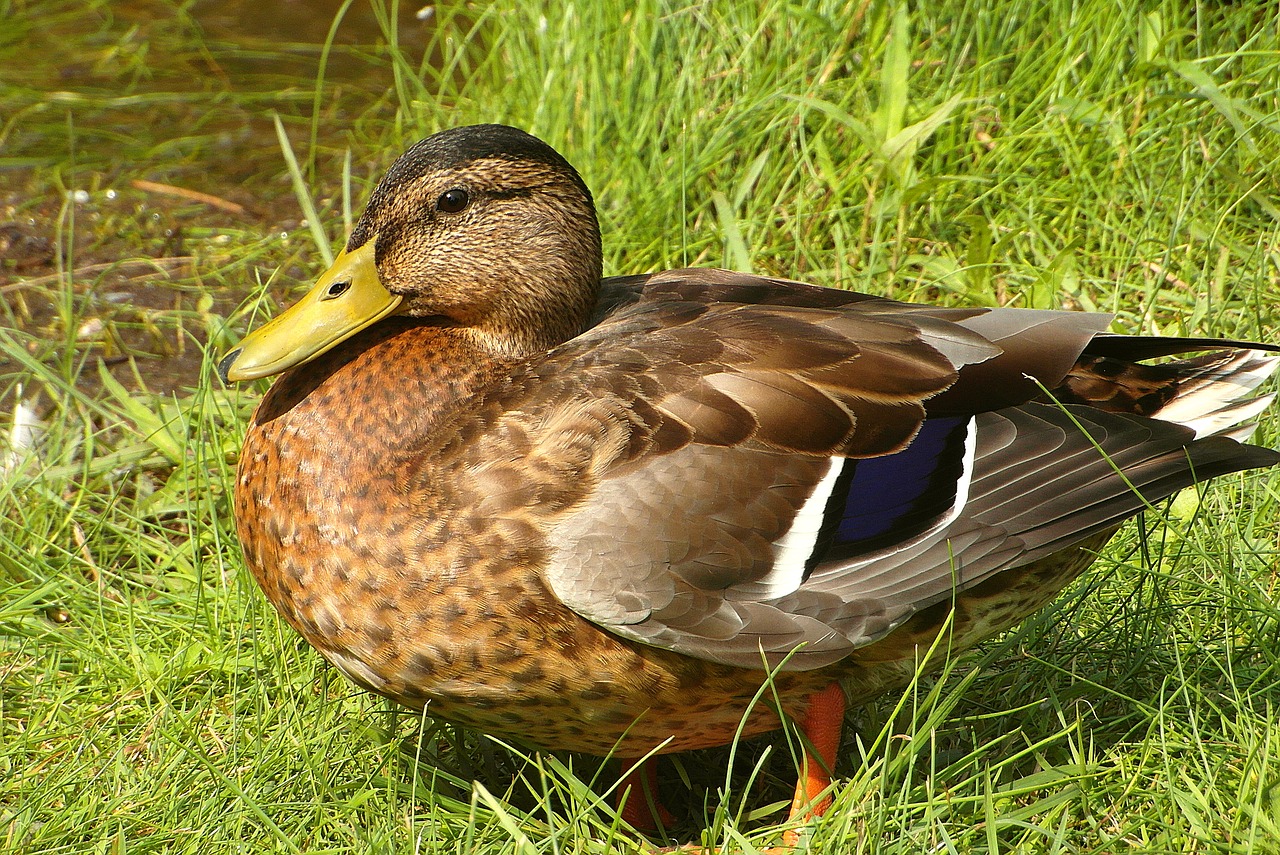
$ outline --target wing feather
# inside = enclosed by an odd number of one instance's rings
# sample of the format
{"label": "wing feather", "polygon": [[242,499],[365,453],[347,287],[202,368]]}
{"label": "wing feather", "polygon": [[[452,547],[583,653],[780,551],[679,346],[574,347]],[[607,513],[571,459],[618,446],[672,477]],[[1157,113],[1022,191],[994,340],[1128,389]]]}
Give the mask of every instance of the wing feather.
{"label": "wing feather", "polygon": [[[676,271],[607,282],[595,326],[534,362],[468,415],[474,476],[493,486],[485,512],[499,514],[549,495],[555,500],[540,508],[546,581],[557,597],[582,616],[622,636],[711,661],[749,667],[786,661],[786,668],[810,669],[834,662],[964,588],[1101,531],[1195,480],[1280,460],[1274,452],[1241,445],[1225,435],[1196,440],[1194,429],[1125,412],[1034,402],[1044,388],[1056,389],[1109,318],[1080,313],[926,307],[722,271]],[[828,524],[795,526],[798,513],[838,513],[884,501],[883,478],[834,478],[833,461],[888,457],[908,450],[927,418],[971,418],[976,437],[969,464],[958,466],[954,452],[915,453],[902,478],[935,478],[941,499],[914,506],[919,489],[897,490],[899,505],[862,522],[876,529],[854,555],[823,556]],[[1178,410],[1225,427],[1256,410],[1237,392],[1225,400],[1204,391],[1205,383],[1228,382],[1235,363],[1188,363],[1188,384],[1205,400]],[[495,458],[515,447],[542,462],[518,469],[531,483],[518,484]],[[1095,372],[1074,375],[1076,386],[1107,394]],[[813,497],[836,484],[853,494]],[[922,520],[945,521],[921,533]],[[814,538],[810,555],[798,541]],[[1122,346],[1107,339],[1108,354]]]}

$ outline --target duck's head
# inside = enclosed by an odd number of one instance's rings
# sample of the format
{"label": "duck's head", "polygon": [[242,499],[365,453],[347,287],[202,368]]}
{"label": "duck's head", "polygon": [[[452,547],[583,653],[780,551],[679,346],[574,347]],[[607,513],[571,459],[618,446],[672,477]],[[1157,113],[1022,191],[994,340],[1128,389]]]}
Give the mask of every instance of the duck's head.
{"label": "duck's head", "polygon": [[285,312],[249,335],[218,364],[224,381],[244,380],[273,375],[321,355],[375,322],[392,315],[429,318],[457,329],[496,358],[519,358],[551,347],[581,332],[595,303],[602,267],[600,236],[591,194],[573,167],[548,145],[521,130],[501,125],[479,125],[446,130],[418,143],[396,161],[376,189],[341,254],[307,295]]}

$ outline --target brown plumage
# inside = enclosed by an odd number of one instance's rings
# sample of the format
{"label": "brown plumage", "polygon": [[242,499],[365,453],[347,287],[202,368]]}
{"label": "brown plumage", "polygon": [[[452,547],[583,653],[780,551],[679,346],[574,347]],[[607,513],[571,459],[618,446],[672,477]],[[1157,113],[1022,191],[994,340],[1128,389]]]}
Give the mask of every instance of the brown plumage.
{"label": "brown plumage", "polygon": [[[221,366],[231,380],[285,372],[263,400],[246,435],[234,504],[247,564],[280,614],[331,662],[360,685],[433,715],[537,746],[630,757],[716,745],[780,725],[768,705],[749,706],[770,667],[785,715],[838,720],[839,692],[855,703],[906,681],[950,614],[950,651],[963,650],[1040,608],[1079,574],[1124,519],[1200,479],[1280,461],[1276,452],[1244,444],[1247,421],[1270,401],[1250,394],[1276,365],[1247,343],[1106,336],[1107,317],[1080,313],[927,307],[719,270],[685,270],[601,281],[600,240],[589,191],[567,162],[543,143],[517,130],[491,125],[445,131],[415,146],[387,173],[334,267],[299,305],[251,336]],[[1213,348],[1211,355],[1147,366],[1134,360]],[[825,779],[811,775],[793,814]]]}

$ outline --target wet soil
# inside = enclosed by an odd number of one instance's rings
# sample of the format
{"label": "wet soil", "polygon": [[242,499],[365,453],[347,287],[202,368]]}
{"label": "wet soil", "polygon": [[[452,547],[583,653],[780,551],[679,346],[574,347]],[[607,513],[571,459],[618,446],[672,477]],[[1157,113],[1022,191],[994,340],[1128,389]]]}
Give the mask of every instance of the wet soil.
{"label": "wet soil", "polygon": [[[65,364],[81,390],[96,392],[100,362],[128,387],[179,394],[197,384],[207,367],[203,348],[226,346],[244,329],[236,309],[259,297],[268,281],[273,300],[287,301],[317,268],[317,255],[291,189],[272,117],[279,114],[302,164],[335,196],[354,122],[395,115],[385,29],[369,3],[352,3],[335,34],[317,95],[317,77],[326,38],[341,3],[336,0],[200,0],[183,8],[160,0],[132,0],[121,3],[30,2],[0,45],[0,62],[6,69],[0,90],[0,317],[0,408],[29,374],[27,358]],[[397,20],[399,46],[409,55],[428,53],[435,17],[408,3]],[[318,198],[331,237],[341,229],[334,199]],[[354,164],[359,177],[372,175],[384,164]]]}

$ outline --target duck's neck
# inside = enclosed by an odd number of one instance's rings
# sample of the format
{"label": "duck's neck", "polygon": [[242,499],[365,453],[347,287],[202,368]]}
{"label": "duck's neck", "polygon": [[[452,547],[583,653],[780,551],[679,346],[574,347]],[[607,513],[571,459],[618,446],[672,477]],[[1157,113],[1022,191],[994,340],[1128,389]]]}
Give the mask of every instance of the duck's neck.
{"label": "duck's neck", "polygon": [[581,334],[589,324],[599,299],[601,282],[599,261],[565,260],[554,254],[537,276],[514,269],[496,272],[487,287],[488,300],[474,300],[473,304],[450,314],[458,325],[458,333],[488,358],[502,360],[526,359],[547,351]]}

